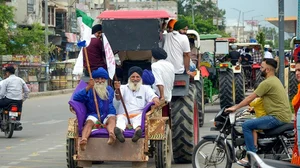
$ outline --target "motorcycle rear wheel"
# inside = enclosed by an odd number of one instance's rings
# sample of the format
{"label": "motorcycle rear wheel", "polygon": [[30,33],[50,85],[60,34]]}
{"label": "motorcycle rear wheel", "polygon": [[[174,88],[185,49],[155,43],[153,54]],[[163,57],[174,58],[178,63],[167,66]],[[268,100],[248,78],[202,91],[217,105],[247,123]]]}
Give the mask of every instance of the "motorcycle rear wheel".
{"label": "motorcycle rear wheel", "polygon": [[225,144],[221,142],[217,142],[217,144],[214,143],[214,139],[203,139],[198,143],[194,149],[192,162],[193,168],[206,168],[210,167],[219,168],[217,167],[224,168],[231,168],[232,166],[232,162],[231,164],[230,159],[227,155],[225,149]]}
{"label": "motorcycle rear wheel", "polygon": [[8,126],[8,128],[4,131],[6,139],[7,138],[11,138],[13,134],[15,126],[15,124],[13,123],[9,123]]}

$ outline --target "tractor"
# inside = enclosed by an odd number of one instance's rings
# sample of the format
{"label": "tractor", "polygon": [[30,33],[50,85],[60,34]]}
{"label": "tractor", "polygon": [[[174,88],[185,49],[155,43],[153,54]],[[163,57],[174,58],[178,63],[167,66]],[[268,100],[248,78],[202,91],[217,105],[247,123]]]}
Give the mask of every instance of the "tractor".
{"label": "tractor", "polygon": [[[89,168],[94,161],[113,161],[132,162],[134,167],[146,167],[149,157],[153,157],[157,168],[171,168],[172,154],[175,163],[192,163],[192,157],[193,149],[199,140],[199,117],[200,113],[204,112],[203,93],[203,81],[199,70],[196,70],[197,75],[192,78],[186,74],[175,75],[175,79],[172,98],[171,102],[162,104],[159,108],[154,109],[151,104],[146,106],[143,112],[142,122],[143,136],[136,144],[128,140],[123,144],[117,142],[112,146],[107,145],[104,138],[108,136],[107,131],[103,129],[97,130],[92,133],[87,144],[86,151],[82,152],[79,148],[79,141],[81,138],[80,129],[82,129],[82,113],[79,109],[84,109],[81,104],[71,99],[69,103],[71,111],[76,114],[76,118],[70,119],[67,140],[67,155],[68,167],[73,168],[80,166]],[[109,42],[114,53],[118,52],[120,63],[117,67],[122,70],[117,75],[122,84],[126,84],[128,77],[128,70],[133,66],[138,66],[142,68],[151,70],[152,57],[151,48],[158,47],[161,41],[162,32],[160,28],[162,23],[169,18],[169,14],[165,11],[159,10],[145,10],[141,11],[137,10],[121,11],[104,11],[98,17],[102,22],[103,31]],[[133,130],[124,130],[125,139],[132,137]],[[200,45],[198,37],[195,42],[198,49]],[[197,35],[198,34],[190,30],[188,33]],[[86,85],[81,82],[81,86]]]}
{"label": "tractor", "polygon": [[[239,103],[244,99],[245,95],[245,81],[244,76],[241,65],[238,64],[234,65],[229,62],[226,57],[229,52],[229,43],[234,42],[234,39],[222,38],[218,35],[202,35],[201,38],[201,47],[203,48],[201,51],[202,56],[201,67],[201,72],[204,78],[205,100],[209,100],[212,104],[216,99],[212,99],[214,95],[217,95],[220,100],[220,107],[222,108],[229,105],[233,105]],[[203,47],[208,46],[205,48]]]}

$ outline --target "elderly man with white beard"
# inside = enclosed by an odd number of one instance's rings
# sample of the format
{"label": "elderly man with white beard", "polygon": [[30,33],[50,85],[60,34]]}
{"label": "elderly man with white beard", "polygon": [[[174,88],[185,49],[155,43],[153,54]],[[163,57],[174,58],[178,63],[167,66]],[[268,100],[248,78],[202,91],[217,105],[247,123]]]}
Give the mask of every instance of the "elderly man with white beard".
{"label": "elderly man with white beard", "polygon": [[[140,67],[134,66],[129,69],[128,74],[129,77],[127,85],[120,85],[120,81],[115,81],[114,84],[115,89],[120,89],[127,110],[129,115],[130,121],[135,132],[132,138],[132,142],[137,142],[141,138],[142,134],[141,125],[142,112],[145,106],[150,102],[154,102],[157,107],[159,104],[159,99],[152,89],[150,89],[144,85],[141,84],[143,83],[142,78],[143,71]],[[125,140],[123,133],[128,123],[124,109],[124,108],[121,104],[117,110],[116,125],[114,132],[116,137],[122,144]],[[116,91],[115,97],[118,102],[121,99],[120,94]]]}
{"label": "elderly man with white beard", "polygon": [[95,89],[97,95],[96,96],[98,101],[98,105],[100,113],[101,123],[107,125],[107,130],[109,133],[109,138],[107,142],[110,146],[115,142],[116,138],[114,133],[114,129],[116,124],[116,120],[115,115],[116,115],[116,111],[113,105],[114,91],[111,86],[108,86],[107,80],[109,77],[107,71],[101,67],[91,73],[93,78],[92,80],[91,78],[87,86],[87,87],[75,93],[73,99],[80,102],[84,103],[87,108],[86,122],[82,131],[82,138],[80,142],[80,148],[84,151],[89,137],[92,129],[95,124],[98,120],[98,118],[95,103],[94,101],[93,88]]}

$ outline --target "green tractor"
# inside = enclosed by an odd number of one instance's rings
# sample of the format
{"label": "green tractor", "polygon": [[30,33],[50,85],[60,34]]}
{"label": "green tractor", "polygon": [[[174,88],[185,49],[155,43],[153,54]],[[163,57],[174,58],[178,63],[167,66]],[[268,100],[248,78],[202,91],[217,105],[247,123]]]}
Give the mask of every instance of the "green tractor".
{"label": "green tractor", "polygon": [[214,103],[219,97],[220,103],[220,107],[231,106],[240,103],[245,97],[245,79],[241,64],[233,65],[227,60],[226,56],[229,52],[229,39],[222,38],[218,35],[201,35],[201,52],[202,56],[201,65],[201,73],[204,79],[204,93],[206,102]]}

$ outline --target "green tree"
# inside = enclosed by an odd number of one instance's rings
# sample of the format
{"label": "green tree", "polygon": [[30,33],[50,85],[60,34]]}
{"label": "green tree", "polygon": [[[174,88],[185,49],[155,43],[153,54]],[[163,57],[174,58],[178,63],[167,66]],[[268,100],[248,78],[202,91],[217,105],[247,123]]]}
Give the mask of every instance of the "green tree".
{"label": "green tree", "polygon": [[22,28],[18,27],[13,29],[14,22],[13,18],[14,18],[13,8],[6,5],[4,0],[0,0],[0,55],[18,54],[31,55],[38,55],[43,57],[46,53],[53,51],[54,47],[53,45],[45,46],[44,43],[45,39],[45,35],[43,27],[39,24],[35,23],[27,28]]}
{"label": "green tree", "polygon": [[[200,33],[211,33],[218,32],[223,35],[227,36],[227,35],[224,30],[225,30],[225,26],[218,26],[213,25],[213,20],[214,18],[218,18],[223,20],[223,18],[225,14],[225,10],[220,10],[211,0],[205,1],[207,0],[179,0],[177,1],[178,7],[178,18],[181,19],[187,20],[189,24],[189,28],[197,31]],[[192,6],[194,9],[194,25],[192,22]]]}
{"label": "green tree", "polygon": [[263,31],[262,31],[258,32],[258,34],[256,36],[256,38],[259,44],[261,44],[261,48],[263,48],[265,46],[266,42],[266,40],[265,35]]}

